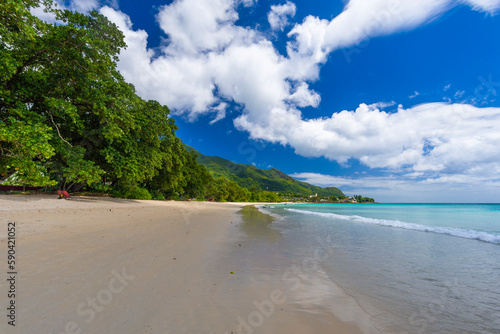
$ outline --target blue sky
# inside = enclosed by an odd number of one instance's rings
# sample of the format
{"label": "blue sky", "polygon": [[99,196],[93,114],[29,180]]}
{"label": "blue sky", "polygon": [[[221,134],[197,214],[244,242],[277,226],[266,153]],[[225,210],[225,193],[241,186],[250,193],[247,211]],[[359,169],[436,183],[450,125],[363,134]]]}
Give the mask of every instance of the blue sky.
{"label": "blue sky", "polygon": [[216,155],[240,163],[253,164],[261,168],[276,168],[301,180],[322,186],[339,186],[347,195],[362,194],[384,202],[500,202],[500,0],[367,0],[335,1],[206,0],[76,1],[64,3],[69,8],[81,11],[97,9],[124,30],[128,47],[120,56],[119,69],[143,98],[157,100],[169,106],[179,127],[178,135],[185,142],[207,155]]}

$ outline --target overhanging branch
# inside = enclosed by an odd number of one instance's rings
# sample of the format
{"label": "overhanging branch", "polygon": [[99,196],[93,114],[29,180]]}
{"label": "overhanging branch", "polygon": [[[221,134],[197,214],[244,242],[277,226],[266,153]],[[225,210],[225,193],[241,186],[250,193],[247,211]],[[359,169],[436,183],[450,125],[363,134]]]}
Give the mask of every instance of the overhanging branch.
{"label": "overhanging branch", "polygon": [[59,138],[71,147],[73,147],[69,142],[64,139],[61,135],[58,127],[54,121],[52,116],[49,112],[49,115],[53,124],[55,127],[58,134]]}

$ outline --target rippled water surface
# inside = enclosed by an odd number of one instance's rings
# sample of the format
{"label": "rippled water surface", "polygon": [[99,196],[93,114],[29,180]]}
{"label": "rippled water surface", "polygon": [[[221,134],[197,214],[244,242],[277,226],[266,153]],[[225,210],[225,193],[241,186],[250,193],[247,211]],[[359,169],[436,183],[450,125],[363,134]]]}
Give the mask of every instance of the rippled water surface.
{"label": "rippled water surface", "polygon": [[297,259],[310,257],[321,249],[327,241],[333,248],[333,252],[321,259],[321,267],[328,277],[356,300],[382,333],[500,333],[500,205],[483,204],[403,204],[335,205],[322,204],[318,205],[283,205],[265,208],[270,212],[283,218],[274,222],[271,227],[284,235],[281,244],[291,257]]}

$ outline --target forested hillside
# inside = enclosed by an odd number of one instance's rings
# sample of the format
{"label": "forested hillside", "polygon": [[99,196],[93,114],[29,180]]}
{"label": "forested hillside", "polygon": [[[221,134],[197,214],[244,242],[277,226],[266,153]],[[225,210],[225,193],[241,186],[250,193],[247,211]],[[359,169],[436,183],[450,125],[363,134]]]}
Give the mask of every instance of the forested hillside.
{"label": "forested hillside", "polygon": [[197,155],[197,161],[208,169],[214,178],[223,177],[235,182],[240,186],[250,189],[262,190],[266,190],[291,194],[295,194],[299,197],[302,196],[317,195],[321,197],[328,197],[332,196],[339,197],[345,197],[341,190],[335,187],[323,188],[299,181],[276,169],[260,169],[252,165],[238,164],[222,158],[214,156],[206,156],[186,144],[187,151],[194,151]]}

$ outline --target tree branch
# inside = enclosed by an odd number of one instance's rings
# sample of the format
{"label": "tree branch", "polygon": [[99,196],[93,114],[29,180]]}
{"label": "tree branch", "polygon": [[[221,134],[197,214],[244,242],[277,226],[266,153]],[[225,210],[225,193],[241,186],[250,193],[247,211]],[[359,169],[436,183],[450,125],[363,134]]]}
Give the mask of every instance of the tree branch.
{"label": "tree branch", "polygon": [[59,129],[55,123],[51,114],[49,112],[49,115],[53,124],[55,127],[57,131],[59,138],[66,143],[71,147],[73,147],[72,145],[61,136]]}

